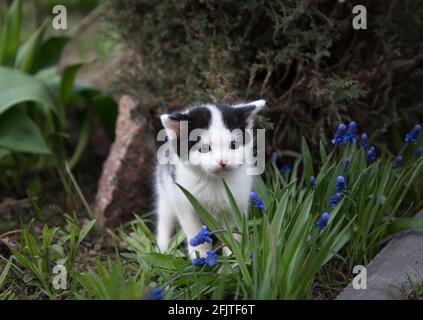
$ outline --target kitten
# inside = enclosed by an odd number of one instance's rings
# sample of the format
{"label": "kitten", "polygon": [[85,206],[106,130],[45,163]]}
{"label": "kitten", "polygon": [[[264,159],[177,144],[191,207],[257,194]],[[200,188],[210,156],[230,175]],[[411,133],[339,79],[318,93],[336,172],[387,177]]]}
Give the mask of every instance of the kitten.
{"label": "kitten", "polygon": [[[200,231],[203,224],[188,200],[176,184],[180,184],[195,196],[198,201],[212,214],[217,216],[223,210],[230,210],[222,179],[226,181],[241,211],[247,216],[249,200],[253,176],[246,173],[247,161],[253,157],[253,138],[245,129],[252,129],[255,115],[265,106],[265,100],[259,100],[254,102],[235,105],[208,104],[195,106],[180,112],[162,115],[161,120],[166,132],[168,142],[173,143],[173,147],[167,149],[167,154],[174,163],[158,164],[156,171],[157,212],[158,216],[157,237],[159,249],[163,252],[167,250],[177,220],[188,238],[188,250],[192,258],[196,256],[195,251],[199,252],[200,256],[207,256],[206,252],[212,248],[208,242],[194,248],[189,245],[189,241]],[[184,140],[188,147],[188,152],[182,152]],[[189,139],[184,132],[189,135],[191,141],[185,141]]]}

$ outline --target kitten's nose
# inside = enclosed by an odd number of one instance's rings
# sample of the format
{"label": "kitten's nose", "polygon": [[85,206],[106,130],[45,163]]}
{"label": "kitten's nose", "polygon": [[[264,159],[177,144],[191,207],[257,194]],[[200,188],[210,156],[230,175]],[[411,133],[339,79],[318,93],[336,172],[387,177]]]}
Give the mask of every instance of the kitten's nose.
{"label": "kitten's nose", "polygon": [[225,160],[219,160],[218,162],[220,167],[223,168],[227,165],[227,161]]}

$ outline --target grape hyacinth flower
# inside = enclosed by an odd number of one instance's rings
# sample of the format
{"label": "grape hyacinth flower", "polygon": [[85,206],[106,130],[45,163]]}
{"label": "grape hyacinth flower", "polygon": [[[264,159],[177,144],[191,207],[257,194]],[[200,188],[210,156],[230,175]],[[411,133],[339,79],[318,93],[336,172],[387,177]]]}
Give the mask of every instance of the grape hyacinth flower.
{"label": "grape hyacinth flower", "polygon": [[369,150],[367,151],[366,156],[366,161],[370,163],[376,160],[377,155],[376,150],[374,146],[371,146]]}
{"label": "grape hyacinth flower", "polygon": [[163,291],[159,288],[155,289],[154,289],[151,294],[146,297],[146,300],[161,299],[163,296]]}
{"label": "grape hyacinth flower", "polygon": [[202,266],[207,265],[211,267],[215,267],[217,264],[217,256],[216,252],[210,250],[208,251],[207,252],[207,257],[194,258],[191,263],[195,266]]}
{"label": "grape hyacinth flower", "polygon": [[280,169],[280,172],[281,170],[282,174],[284,174],[288,175],[292,170],[292,163],[287,163],[283,165],[282,165]]}
{"label": "grape hyacinth flower", "polygon": [[338,127],[335,135],[333,139],[332,138],[332,143],[336,145],[339,144],[346,144],[347,142],[346,132],[347,128],[345,124],[343,123],[341,123]]}
{"label": "grape hyacinth flower", "polygon": [[312,189],[314,189],[316,184],[316,181],[315,176],[311,176],[310,179],[310,184]]}
{"label": "grape hyacinth flower", "polygon": [[272,152],[271,156],[271,160],[272,162],[276,162],[278,158],[278,156],[276,152],[274,152],[276,151]]}
{"label": "grape hyacinth flower", "polygon": [[361,136],[361,141],[360,143],[362,150],[367,150],[368,146],[368,137],[366,133],[363,133]]}
{"label": "grape hyacinth flower", "polygon": [[197,246],[202,244],[205,242],[212,243],[212,238],[210,237],[211,233],[206,226],[202,226],[202,228],[200,232],[191,239],[190,240],[189,242],[191,246]]}
{"label": "grape hyacinth flower", "polygon": [[250,198],[254,207],[261,211],[261,212],[265,210],[265,206],[264,203],[260,197],[256,192],[250,192]]}
{"label": "grape hyacinth flower", "polygon": [[347,141],[354,143],[356,142],[356,129],[357,127],[356,122],[352,121],[349,124],[347,133],[346,137]]}
{"label": "grape hyacinth flower", "polygon": [[335,195],[330,198],[330,206],[333,210],[335,208],[337,204],[341,201],[342,197],[342,194],[339,192],[338,191]]}
{"label": "grape hyacinth flower", "polygon": [[343,165],[343,171],[347,171],[349,167],[350,163],[350,159],[345,159]]}
{"label": "grape hyacinth flower", "polygon": [[317,222],[316,220],[316,225],[319,229],[321,231],[326,227],[329,219],[329,214],[328,212],[324,212],[321,216]]}
{"label": "grape hyacinth flower", "polygon": [[342,176],[338,176],[336,180],[336,190],[338,191],[342,191],[347,188],[347,186],[345,178]]}
{"label": "grape hyacinth flower", "polygon": [[421,130],[421,126],[422,125],[418,124],[412,129],[412,131],[407,134],[406,134],[405,138],[405,142],[407,143],[411,142],[413,144],[417,144],[417,139],[419,134]]}
{"label": "grape hyacinth flower", "polygon": [[395,159],[394,161],[393,168],[396,169],[401,167],[403,163],[403,157],[400,155],[398,155]]}
{"label": "grape hyacinth flower", "polygon": [[196,258],[192,259],[192,264],[195,266],[204,266],[206,263],[206,258],[204,257],[199,257],[201,258]]}
{"label": "grape hyacinth flower", "polygon": [[211,267],[215,267],[217,264],[217,256],[216,252],[212,251],[208,251],[207,254],[208,255],[206,259],[206,263]]}

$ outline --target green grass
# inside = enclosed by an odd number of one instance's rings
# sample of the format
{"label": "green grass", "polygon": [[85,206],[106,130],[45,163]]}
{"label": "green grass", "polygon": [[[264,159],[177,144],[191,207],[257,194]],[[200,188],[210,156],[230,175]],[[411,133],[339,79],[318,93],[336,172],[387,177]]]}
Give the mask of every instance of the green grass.
{"label": "green grass", "polygon": [[423,300],[423,282],[418,283],[408,274],[406,274],[407,281],[406,282],[401,289],[405,299],[412,300]]}
{"label": "green grass", "polygon": [[[322,294],[317,292],[322,285],[333,287],[336,271],[346,273],[344,286],[350,277],[354,265],[367,263],[395,233],[408,228],[423,226],[423,221],[411,217],[421,206],[423,158],[406,157],[402,167],[393,169],[393,155],[384,152],[374,163],[366,163],[364,151],[354,144],[333,148],[330,153],[322,142],[320,159],[313,159],[304,141],[301,156],[294,162],[291,172],[282,173],[274,162],[268,162],[264,175],[255,179],[254,189],[264,202],[266,209],[262,212],[252,206],[249,220],[243,217],[228,187],[224,184],[232,209],[218,217],[212,216],[188,191],[180,187],[205,224],[214,233],[214,245],[219,255],[216,267],[194,267],[186,253],[181,230],[175,236],[168,254],[158,253],[149,216],[138,217],[129,223],[111,231],[114,241],[111,246],[106,245],[106,237],[95,230],[95,220],[88,220],[83,223],[75,217],[65,216],[66,224],[58,227],[41,226],[40,221],[34,221],[31,226],[23,225],[20,246],[12,248],[13,257],[0,262],[4,266],[0,280],[0,287],[6,288],[1,297],[63,299],[145,299],[155,288],[163,289],[165,299],[311,299]],[[52,269],[57,264],[65,265],[68,272],[68,289],[56,291],[52,285]],[[342,191],[342,199],[333,210],[329,205],[329,198],[336,192],[335,181],[340,174],[347,180],[347,189]],[[327,226],[321,232],[315,223],[324,211],[328,211],[330,217]],[[227,257],[219,254],[222,246],[228,247],[233,254]],[[24,273],[12,272],[11,260]],[[314,188],[310,185],[310,175],[316,175],[316,184]],[[408,144],[404,153],[412,155],[413,146]],[[103,245],[90,254],[94,242]],[[350,158],[350,166],[345,170],[343,161]],[[235,240],[233,233],[241,234],[240,241]]]}

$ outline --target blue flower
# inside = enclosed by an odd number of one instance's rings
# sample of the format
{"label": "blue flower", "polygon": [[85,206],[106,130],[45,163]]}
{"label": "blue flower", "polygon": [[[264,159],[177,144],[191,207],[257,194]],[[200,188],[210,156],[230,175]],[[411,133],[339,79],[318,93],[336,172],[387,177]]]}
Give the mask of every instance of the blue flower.
{"label": "blue flower", "polygon": [[398,155],[395,159],[393,164],[393,168],[396,169],[401,167],[403,162],[403,157],[400,155]]}
{"label": "blue flower", "polygon": [[310,184],[312,188],[313,189],[314,189],[316,184],[316,180],[315,176],[311,176],[310,179]]}
{"label": "blue flower", "polygon": [[374,146],[371,146],[369,150],[367,151],[366,156],[366,161],[370,163],[376,160],[377,155],[376,150]]}
{"label": "blue flower", "polygon": [[272,162],[276,162],[278,158],[278,156],[276,152],[272,152],[271,156],[271,160]]}
{"label": "blue flower", "polygon": [[154,289],[151,294],[146,297],[146,300],[161,299],[163,296],[163,291],[159,288],[155,289]]}
{"label": "blue flower", "polygon": [[195,266],[204,266],[206,263],[206,258],[204,257],[199,257],[201,258],[196,258],[192,259],[192,264]]}
{"label": "blue flower", "polygon": [[342,191],[347,188],[347,186],[345,178],[342,176],[338,176],[336,180],[336,190],[338,191]]}
{"label": "blue flower", "polygon": [[407,143],[411,142],[413,144],[417,144],[417,139],[419,134],[421,130],[421,125],[417,124],[412,130],[412,131],[407,134],[406,134],[405,138],[405,142]]}
{"label": "blue flower", "polygon": [[212,251],[208,250],[210,251],[207,251],[207,257],[194,258],[191,263],[195,266],[202,266],[207,265],[211,267],[215,267],[217,264],[217,256],[216,252]]}
{"label": "blue flower", "polygon": [[338,192],[330,198],[330,206],[332,209],[336,207],[336,205],[340,202],[342,198],[342,194],[339,192]]}
{"label": "blue flower", "polygon": [[190,240],[189,242],[191,246],[197,246],[204,243],[205,242],[212,243],[212,238],[210,237],[211,233],[210,232],[206,226],[203,226],[200,232],[191,239]]}
{"label": "blue flower", "polygon": [[281,171],[283,175],[284,174],[288,175],[292,170],[292,163],[290,162],[287,163],[281,166],[280,171]]}
{"label": "blue flower", "polygon": [[217,256],[216,252],[212,251],[207,251],[206,263],[211,267],[215,267],[217,263]]}
{"label": "blue flower", "polygon": [[350,163],[350,159],[345,159],[343,165],[343,171],[347,171],[349,167]]}
{"label": "blue flower", "polygon": [[347,133],[346,137],[347,143],[348,141],[354,143],[356,142],[356,129],[357,127],[356,122],[352,121],[349,124]]}
{"label": "blue flower", "polygon": [[363,150],[367,150],[368,146],[368,137],[366,133],[363,133],[361,137],[361,147]]}
{"label": "blue flower", "polygon": [[335,135],[333,139],[332,138],[332,143],[336,145],[337,144],[346,144],[348,141],[346,133],[347,128],[345,124],[341,123],[338,127]]}
{"label": "blue flower", "polygon": [[253,206],[261,211],[263,211],[265,210],[265,206],[262,200],[258,194],[254,192],[250,192],[250,198],[252,202]]}
{"label": "blue flower", "polygon": [[317,222],[316,220],[316,225],[319,229],[321,231],[326,227],[329,219],[329,214],[328,212],[324,212],[321,216]]}

